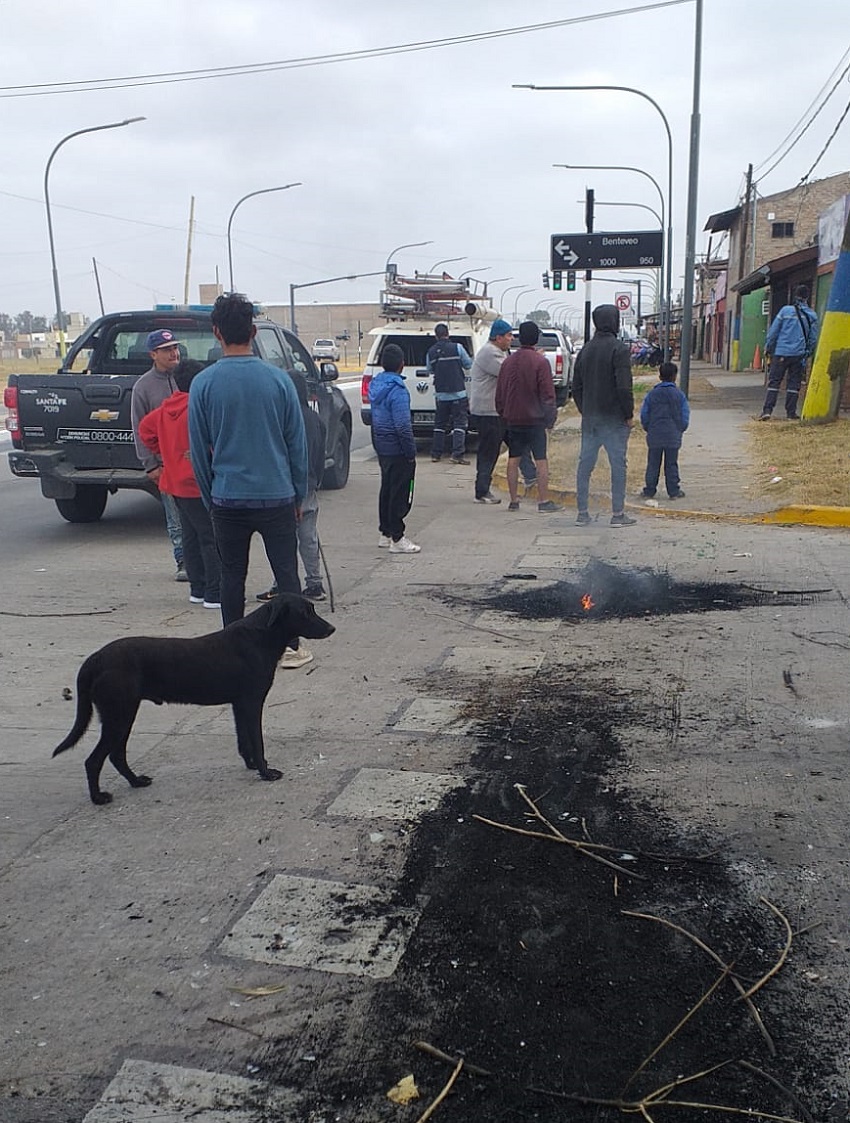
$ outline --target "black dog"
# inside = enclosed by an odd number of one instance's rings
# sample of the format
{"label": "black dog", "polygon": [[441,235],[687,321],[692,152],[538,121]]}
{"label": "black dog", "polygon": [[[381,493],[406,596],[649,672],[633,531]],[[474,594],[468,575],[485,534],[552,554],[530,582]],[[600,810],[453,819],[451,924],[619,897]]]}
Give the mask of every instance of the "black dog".
{"label": "black dog", "polygon": [[112,796],[99,788],[99,779],[106,757],[134,788],[151,785],[150,777],[135,774],[128,765],[126,755],[127,741],[141,701],[203,705],[232,704],[239,752],[248,769],[256,770],[264,781],[280,780],[282,772],[269,767],[265,758],[262,724],[262,708],[273,681],[278,662],[285,648],[295,646],[299,637],[318,639],[329,637],[336,628],[317,614],[312,603],[299,595],[281,594],[244,618],[215,633],[192,639],[129,637],[111,642],[84,660],[77,677],[77,715],[71,732],[53,752],[53,757],[76,744],[90,725],[93,705],[101,718],[101,737],[85,763],[90,797],[96,805],[111,802]]}

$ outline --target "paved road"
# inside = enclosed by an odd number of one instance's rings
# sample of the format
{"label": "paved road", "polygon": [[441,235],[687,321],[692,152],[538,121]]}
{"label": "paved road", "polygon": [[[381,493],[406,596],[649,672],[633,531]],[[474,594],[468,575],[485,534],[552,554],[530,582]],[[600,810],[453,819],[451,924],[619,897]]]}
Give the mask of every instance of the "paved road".
{"label": "paved road", "polygon": [[[385,1086],[358,1065],[358,1027],[377,988],[396,971],[405,939],[388,942],[368,929],[368,917],[392,918],[391,930],[409,934],[422,903],[401,908],[391,900],[422,814],[454,786],[473,782],[474,731],[458,721],[464,705],[503,678],[583,667],[625,712],[627,761],[611,780],[689,830],[714,832],[735,857],[741,883],[793,908],[795,923],[821,922],[788,970],[810,969],[826,1003],[847,987],[849,892],[846,840],[850,563],[843,533],[640,519],[633,529],[575,528],[570,517],[472,504],[472,471],[420,460],[410,533],[424,548],[418,557],[389,556],[376,548],[377,464],[361,446],[346,490],[322,495],[320,530],[335,584],[337,635],[315,646],[316,662],[300,672],[280,672],[265,709],[269,760],[285,771],[281,784],[260,784],[238,764],[227,710],[143,705],[130,744],[130,759],[155,778],[151,789],[133,790],[110,773],[114,805],[94,808],[86,797],[82,762],[94,739],[52,761],[49,754],[71,725],[75,671],[83,657],[110,639],[129,634],[197,635],[212,628],[211,614],[188,605],[186,587],[176,584],[159,508],[145,495],[111,497],[104,520],[90,527],[65,524],[34,482],[15,480],[0,466],[0,547],[3,689],[0,693],[0,881],[4,977],[0,1029],[0,1115],[5,1123],[142,1123],[154,1108],[177,1120],[207,1105],[207,1123],[249,1123],[256,1115],[221,1105],[248,1102],[261,1042],[280,1041],[295,1076],[312,1057],[350,1073],[374,1101],[371,1115],[334,1103],[339,1119],[383,1118]],[[496,615],[479,602],[492,588],[517,586],[504,575],[535,572],[539,582],[578,572],[593,558],[631,575],[643,567],[698,584],[730,580],[759,588],[826,591],[778,605],[669,617],[545,623]],[[249,1001],[231,987],[284,986],[278,997]],[[257,549],[248,587],[258,591],[268,585],[268,567]],[[652,729],[627,715],[649,708],[659,715]],[[503,764],[522,782],[522,747]],[[824,1023],[841,1024],[838,1003]]]}

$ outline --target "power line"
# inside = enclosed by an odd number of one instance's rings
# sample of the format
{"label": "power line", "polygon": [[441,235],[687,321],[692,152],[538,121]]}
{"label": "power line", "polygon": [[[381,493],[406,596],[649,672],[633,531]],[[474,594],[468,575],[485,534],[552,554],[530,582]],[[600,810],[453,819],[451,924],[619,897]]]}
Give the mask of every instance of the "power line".
{"label": "power line", "polygon": [[840,127],[850,111],[850,100],[841,115],[832,133],[824,145],[821,151],[814,162],[802,178],[800,183],[805,183],[808,179],[830,146]]}
{"label": "power line", "polygon": [[[850,70],[850,63],[848,63],[814,113],[793,141],[771,166],[755,180],[756,184],[767,177],[788,155],[802,138],[826,106],[838,86]],[[790,136],[798,126],[796,124],[789,135]],[[848,52],[846,52],[841,61],[845,59]],[[767,161],[763,161],[761,167]]]}
{"label": "power line", "polygon": [[437,49],[524,34],[689,4],[694,0],[659,0],[649,3],[571,18],[438,39],[418,41],[360,50],[233,66],[81,80],[0,87],[0,98],[18,98],[181,83],[327,65]]}

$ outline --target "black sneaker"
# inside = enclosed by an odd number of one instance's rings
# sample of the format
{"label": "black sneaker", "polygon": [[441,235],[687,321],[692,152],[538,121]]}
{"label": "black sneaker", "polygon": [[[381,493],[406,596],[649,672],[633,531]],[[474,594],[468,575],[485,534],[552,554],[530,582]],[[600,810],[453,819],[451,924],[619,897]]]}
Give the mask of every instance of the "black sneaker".
{"label": "black sneaker", "polygon": [[266,591],[256,595],[256,600],[262,602],[273,600],[278,594],[278,590],[276,584]]}
{"label": "black sneaker", "polygon": [[550,500],[538,503],[538,512],[543,513],[551,513],[558,512],[562,509],[557,504]]}
{"label": "black sneaker", "polygon": [[303,592],[303,596],[314,601],[325,601],[327,597],[322,585],[321,584],[313,586],[307,586]]}
{"label": "black sneaker", "polygon": [[467,466],[471,463],[469,460],[462,456],[457,457],[453,456],[451,457],[451,461],[452,465]]}
{"label": "black sneaker", "polygon": [[629,516],[625,513],[620,514],[615,514],[611,516],[610,525],[613,527],[631,526],[636,524],[637,520]]}
{"label": "black sneaker", "polygon": [[189,582],[189,576],[182,561],[177,566],[174,580],[182,583]]}
{"label": "black sneaker", "polygon": [[681,489],[677,492],[669,495],[669,499],[673,500],[677,499],[684,498],[686,493]]}
{"label": "black sneaker", "polygon": [[576,526],[583,526],[590,525],[592,520],[588,511],[579,511],[576,518]]}
{"label": "black sneaker", "polygon": [[640,493],[643,498],[654,498],[656,494],[656,491],[645,488]]}
{"label": "black sneaker", "polygon": [[769,412],[763,412],[758,420],[763,422],[772,420],[772,414]]}

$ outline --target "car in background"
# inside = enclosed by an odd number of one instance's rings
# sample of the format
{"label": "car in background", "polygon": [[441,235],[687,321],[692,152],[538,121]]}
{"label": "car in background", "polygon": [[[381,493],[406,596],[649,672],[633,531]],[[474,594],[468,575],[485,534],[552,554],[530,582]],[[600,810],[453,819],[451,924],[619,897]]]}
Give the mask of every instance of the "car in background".
{"label": "car in background", "polygon": [[[558,408],[565,405],[571,394],[572,375],[575,351],[572,341],[561,329],[541,328],[537,349],[544,354],[551,367]],[[520,347],[518,327],[514,329],[511,347],[512,352]]]}
{"label": "car in background", "polygon": [[312,358],[315,360],[328,360],[335,363],[340,361],[340,349],[337,343],[332,339],[318,339],[314,341],[312,348]]}

